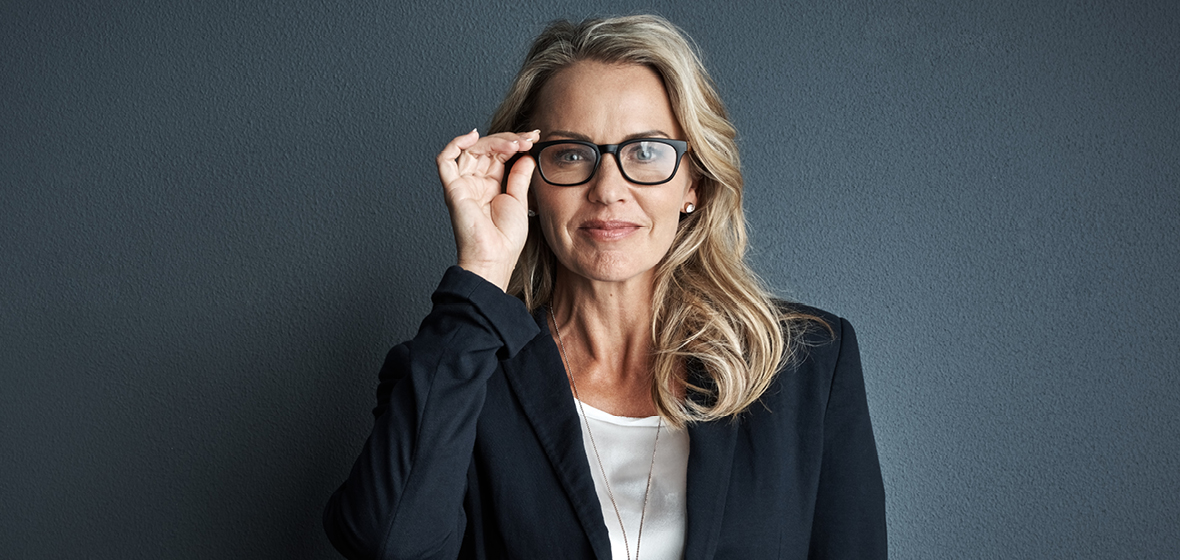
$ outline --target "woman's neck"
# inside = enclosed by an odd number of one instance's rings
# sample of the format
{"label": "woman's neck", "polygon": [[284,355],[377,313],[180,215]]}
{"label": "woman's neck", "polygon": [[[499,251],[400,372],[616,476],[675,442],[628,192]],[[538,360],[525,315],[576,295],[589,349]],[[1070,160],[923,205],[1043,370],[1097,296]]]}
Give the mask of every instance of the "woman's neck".
{"label": "woman's neck", "polygon": [[656,413],[651,397],[651,372],[653,343],[651,333],[653,285],[647,276],[624,282],[613,283],[595,282],[561,270],[558,274],[551,304],[557,328],[554,334],[555,342],[563,346],[569,372],[575,384],[578,398],[594,407],[619,416],[650,416]]}

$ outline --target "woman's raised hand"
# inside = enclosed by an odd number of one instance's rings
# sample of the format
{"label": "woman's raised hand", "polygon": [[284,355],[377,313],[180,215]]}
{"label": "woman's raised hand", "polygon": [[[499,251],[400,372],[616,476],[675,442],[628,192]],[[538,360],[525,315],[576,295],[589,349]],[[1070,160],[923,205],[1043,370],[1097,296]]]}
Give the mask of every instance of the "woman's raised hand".
{"label": "woman's raised hand", "polygon": [[451,219],[457,249],[459,266],[505,289],[527,237],[528,229],[528,209],[527,194],[535,163],[527,154],[515,162],[509,173],[507,181],[503,181],[506,162],[520,152],[527,152],[539,138],[539,131],[524,133],[499,133],[482,138],[474,131],[452,140],[437,157],[437,165]]}

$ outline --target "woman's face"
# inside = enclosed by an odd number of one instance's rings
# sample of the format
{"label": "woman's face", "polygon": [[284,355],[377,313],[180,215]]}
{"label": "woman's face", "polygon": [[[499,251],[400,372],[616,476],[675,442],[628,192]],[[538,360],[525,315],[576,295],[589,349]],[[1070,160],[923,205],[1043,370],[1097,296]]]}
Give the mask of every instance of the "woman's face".
{"label": "woman's face", "polygon": [[[689,203],[696,204],[696,194],[688,162],[683,160],[671,181],[657,185],[638,185],[623,178],[614,155],[603,154],[596,173],[588,182],[575,186],[553,186],[535,172],[531,189],[543,234],[562,267],[575,274],[594,281],[617,282],[651,278],[654,268],[671,248],[682,209]],[[659,75],[647,67],[584,61],[573,64],[554,75],[542,88],[533,122],[541,131],[541,141],[568,139],[615,145],[635,137],[685,140]]]}

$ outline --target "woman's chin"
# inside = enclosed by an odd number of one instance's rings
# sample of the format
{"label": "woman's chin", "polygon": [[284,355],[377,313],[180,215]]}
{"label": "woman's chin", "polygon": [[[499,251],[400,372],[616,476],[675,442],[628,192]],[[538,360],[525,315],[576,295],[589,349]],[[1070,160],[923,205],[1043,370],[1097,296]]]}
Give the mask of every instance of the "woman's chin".
{"label": "woman's chin", "polygon": [[[599,283],[624,283],[645,278],[649,283],[658,260],[647,262],[647,259],[640,261],[608,252],[595,254],[592,258],[580,258],[571,263],[572,266],[561,266],[574,282],[581,280]],[[559,282],[561,277],[559,273]]]}

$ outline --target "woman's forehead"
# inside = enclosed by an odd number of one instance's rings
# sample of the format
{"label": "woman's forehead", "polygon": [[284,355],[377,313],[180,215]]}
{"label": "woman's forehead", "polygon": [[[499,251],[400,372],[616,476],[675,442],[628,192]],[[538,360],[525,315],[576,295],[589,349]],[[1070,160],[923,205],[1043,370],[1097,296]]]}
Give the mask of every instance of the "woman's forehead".
{"label": "woman's forehead", "polygon": [[669,137],[681,137],[681,132],[662,81],[658,75],[648,67],[632,64],[609,64],[592,61],[580,61],[554,74],[541,89],[533,122],[546,135],[555,130],[565,131],[592,138],[599,143],[616,142],[639,131],[666,131]]}

